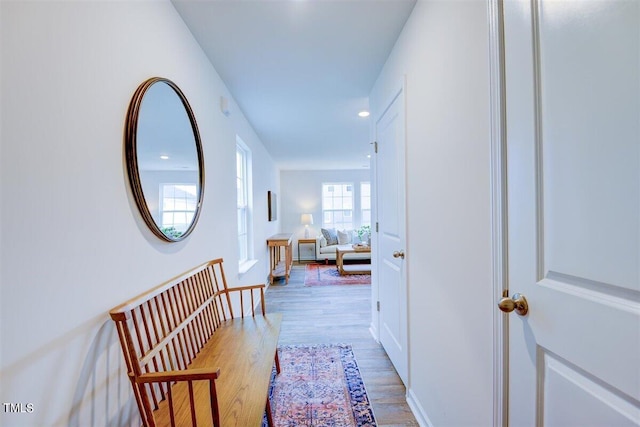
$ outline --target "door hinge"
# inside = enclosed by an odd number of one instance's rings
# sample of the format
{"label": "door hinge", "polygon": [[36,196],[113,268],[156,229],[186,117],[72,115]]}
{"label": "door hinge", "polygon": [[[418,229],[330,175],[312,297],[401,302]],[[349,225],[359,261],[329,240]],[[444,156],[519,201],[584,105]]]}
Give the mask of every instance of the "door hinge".
{"label": "door hinge", "polygon": [[377,153],[378,153],[378,145],[377,141],[374,141],[374,152]]}
{"label": "door hinge", "polygon": [[380,301],[377,301],[376,308],[377,306],[377,310],[379,313],[380,309]]}
{"label": "door hinge", "polygon": [[379,224],[380,223],[376,222],[375,229],[376,232],[379,232]]}

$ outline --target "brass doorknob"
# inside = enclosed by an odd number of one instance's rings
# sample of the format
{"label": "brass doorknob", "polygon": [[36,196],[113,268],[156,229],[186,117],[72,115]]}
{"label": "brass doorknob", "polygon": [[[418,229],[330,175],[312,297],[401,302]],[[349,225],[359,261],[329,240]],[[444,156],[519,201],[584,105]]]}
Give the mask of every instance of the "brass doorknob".
{"label": "brass doorknob", "polygon": [[393,257],[395,258],[399,258],[403,259],[405,258],[405,254],[404,251],[394,251],[393,253]]}
{"label": "brass doorknob", "polygon": [[525,316],[528,312],[528,304],[526,298],[522,294],[516,293],[510,298],[506,297],[501,299],[498,304],[499,309],[505,313],[509,313],[515,310],[517,314],[521,316]]}

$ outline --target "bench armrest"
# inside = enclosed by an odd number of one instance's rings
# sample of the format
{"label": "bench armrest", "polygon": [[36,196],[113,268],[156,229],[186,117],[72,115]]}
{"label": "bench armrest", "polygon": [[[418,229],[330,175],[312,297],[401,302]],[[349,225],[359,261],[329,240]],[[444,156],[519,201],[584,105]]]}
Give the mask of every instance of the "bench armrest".
{"label": "bench armrest", "polygon": [[202,368],[198,369],[193,369],[172,371],[148,373],[142,374],[134,380],[138,383],[153,383],[157,382],[180,381],[212,380],[217,379],[220,375],[220,368],[211,369],[213,368]]}
{"label": "bench armrest", "polygon": [[[196,369],[179,370],[160,372],[146,373],[136,377],[130,373],[136,383],[141,384],[187,381],[189,388],[189,404],[191,409],[192,425],[196,425],[196,414],[195,409],[196,401],[202,401],[194,397],[192,381],[205,380],[209,380],[209,398],[211,410],[211,417],[213,425],[220,426],[220,415],[218,405],[215,381],[220,376],[220,368],[194,368]],[[172,387],[168,386],[167,392],[170,420],[172,426],[176,425],[174,414],[174,405],[173,400]],[[165,395],[163,390],[162,392],[163,400]]]}
{"label": "bench armrest", "polygon": [[241,291],[248,290],[265,288],[266,285],[264,284],[255,284],[257,285],[253,285],[238,287],[228,288],[228,290],[229,292],[234,291]]}
{"label": "bench armrest", "polygon": [[251,313],[253,317],[255,314],[254,297],[253,290],[259,290],[260,300],[260,304],[263,316],[266,312],[264,297],[264,290],[267,286],[264,284],[256,284],[258,285],[253,285],[237,287],[227,289],[227,296],[232,292],[239,292],[240,298],[241,312],[241,316],[244,317],[244,291],[249,291],[251,302]]}

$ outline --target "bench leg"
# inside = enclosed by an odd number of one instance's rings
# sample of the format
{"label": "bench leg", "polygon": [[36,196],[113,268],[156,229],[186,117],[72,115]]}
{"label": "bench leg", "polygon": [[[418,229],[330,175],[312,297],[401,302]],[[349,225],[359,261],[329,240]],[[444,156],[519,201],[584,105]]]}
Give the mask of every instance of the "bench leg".
{"label": "bench leg", "polygon": [[269,427],[273,427],[273,422],[271,409],[271,405],[269,397],[267,397],[267,401],[265,410],[266,410],[267,419],[267,423]]}
{"label": "bench leg", "polygon": [[276,348],[275,357],[275,361],[277,375],[278,373],[279,375],[281,371],[280,367],[280,363],[279,358],[278,351]]}

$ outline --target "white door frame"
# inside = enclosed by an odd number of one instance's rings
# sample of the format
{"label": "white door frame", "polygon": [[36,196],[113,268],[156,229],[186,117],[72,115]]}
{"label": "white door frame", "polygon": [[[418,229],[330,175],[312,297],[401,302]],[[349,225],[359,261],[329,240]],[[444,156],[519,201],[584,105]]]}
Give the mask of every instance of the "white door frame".
{"label": "white door frame", "polygon": [[[502,0],[488,0],[490,87],[491,155],[491,218],[493,299],[497,302],[500,298],[509,294],[508,288],[507,203],[506,129],[504,63],[504,42]],[[508,339],[508,317],[495,306],[493,318],[493,368],[494,372],[493,395],[493,421],[494,427],[506,426],[508,422],[508,386],[509,382]]]}

